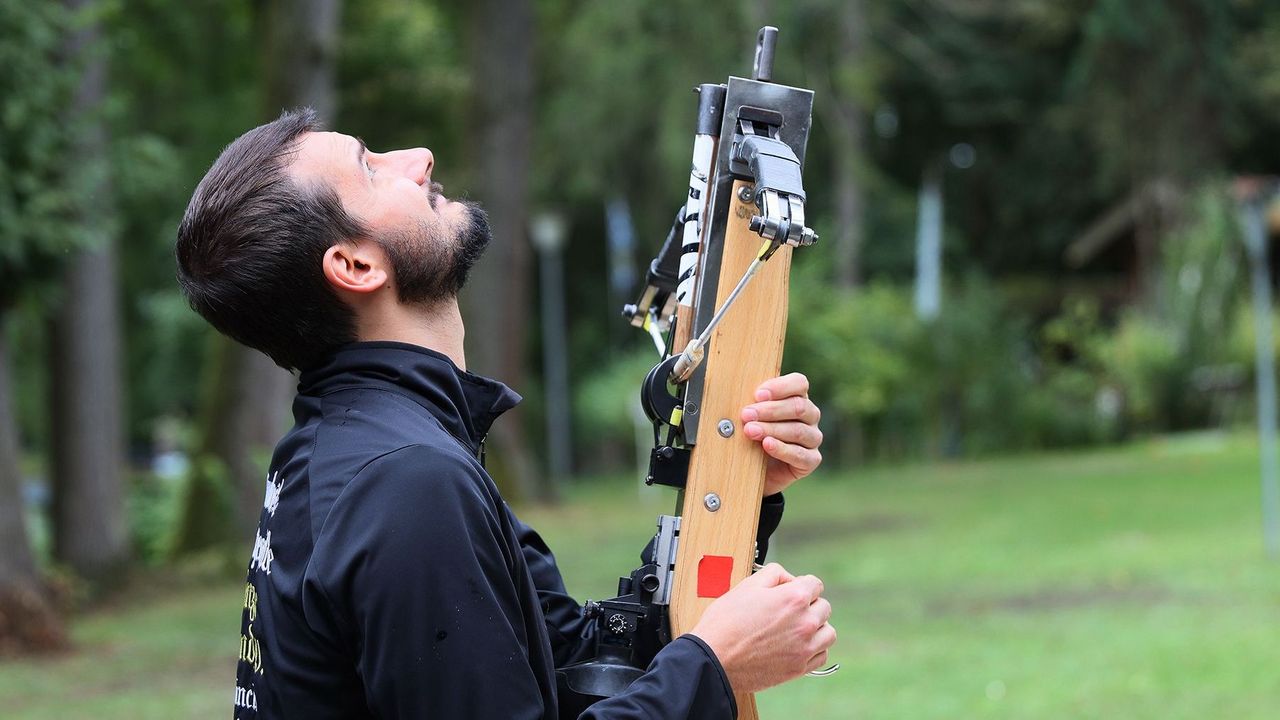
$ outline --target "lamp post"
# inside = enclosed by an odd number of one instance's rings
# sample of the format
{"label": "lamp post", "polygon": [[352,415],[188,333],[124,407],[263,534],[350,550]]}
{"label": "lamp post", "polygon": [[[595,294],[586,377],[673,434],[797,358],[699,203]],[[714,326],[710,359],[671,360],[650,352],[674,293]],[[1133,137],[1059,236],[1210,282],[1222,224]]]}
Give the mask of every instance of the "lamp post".
{"label": "lamp post", "polygon": [[568,381],[564,280],[562,252],[567,237],[568,223],[563,214],[551,209],[537,213],[531,220],[530,237],[539,257],[540,279],[540,300],[545,398],[546,436],[550,487],[554,490],[572,471],[571,423],[569,409],[571,403]]}
{"label": "lamp post", "polygon": [[1269,254],[1265,214],[1266,206],[1279,194],[1280,182],[1277,178],[1243,178],[1236,183],[1236,192],[1241,208],[1240,218],[1246,247],[1249,258],[1256,341],[1256,383],[1261,470],[1261,494],[1264,544],[1268,557],[1280,560],[1280,456],[1276,445],[1277,417],[1274,346],[1272,338],[1272,307]]}
{"label": "lamp post", "polygon": [[917,213],[916,256],[916,275],[914,291],[914,305],[917,317],[926,321],[933,321],[940,314],[942,299],[942,253],[944,221],[943,180],[944,168],[946,163],[960,170],[967,170],[975,164],[977,157],[976,149],[970,144],[962,142],[953,145],[947,153],[947,163],[936,161],[926,166],[922,177]]}

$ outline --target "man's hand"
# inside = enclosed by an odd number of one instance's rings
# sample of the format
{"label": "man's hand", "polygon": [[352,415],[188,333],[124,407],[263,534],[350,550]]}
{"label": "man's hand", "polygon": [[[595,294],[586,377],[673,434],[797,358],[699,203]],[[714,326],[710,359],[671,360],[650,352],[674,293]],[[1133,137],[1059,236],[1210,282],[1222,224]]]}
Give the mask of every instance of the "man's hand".
{"label": "man's hand", "polygon": [[735,692],[758,692],[824,666],[828,658],[828,651],[836,639],[836,632],[829,622],[832,606],[822,597],[823,583],[814,576],[793,577],[777,563],[772,563],[741,582],[711,604],[691,632],[705,642],[716,654]]}
{"label": "man's hand", "polygon": [[807,377],[799,372],[764,381],[754,393],[756,402],[742,409],[741,416],[747,438],[761,442],[763,449],[769,456],[764,492],[765,496],[780,492],[791,484],[813,472],[823,460],[819,448],[823,438],[818,426],[821,411],[808,397],[809,383]]}

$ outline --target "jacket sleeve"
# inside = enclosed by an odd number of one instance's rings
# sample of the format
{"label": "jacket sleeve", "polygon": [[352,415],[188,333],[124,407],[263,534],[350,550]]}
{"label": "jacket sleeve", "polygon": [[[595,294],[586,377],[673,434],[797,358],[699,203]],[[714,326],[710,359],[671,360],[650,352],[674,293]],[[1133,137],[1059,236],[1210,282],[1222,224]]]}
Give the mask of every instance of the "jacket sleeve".
{"label": "jacket sleeve", "polygon": [[[581,720],[650,720],[670,718],[736,718],[736,706],[729,683],[718,660],[701,639],[687,635],[676,639],[657,654],[645,673],[622,694],[593,705],[581,716]],[[538,533],[513,517],[518,537],[540,598],[557,668],[590,659],[594,651],[595,622],[583,619],[582,608],[567,592],[553,555]]]}
{"label": "jacket sleeve", "polygon": [[538,595],[545,621],[556,667],[564,667],[588,659],[594,650],[594,635],[595,623],[584,618],[582,605],[569,595],[553,554],[541,536],[532,528],[521,521],[508,509],[519,541],[520,547]]}
{"label": "jacket sleeve", "polygon": [[[582,606],[568,593],[552,552],[540,535],[532,528],[521,521],[508,509],[526,562],[534,582],[546,621],[556,667],[564,667],[590,658],[594,650],[595,623],[584,619]],[[763,563],[771,535],[779,527],[784,510],[784,498],[780,492],[763,498],[757,536],[757,561]],[[648,561],[653,551],[654,542],[651,538],[639,557],[642,564]],[[620,576],[631,568],[619,568]]]}
{"label": "jacket sleeve", "polygon": [[479,470],[448,450],[414,445],[380,457],[359,473],[344,490],[319,533],[303,594],[304,614],[320,635],[339,638],[355,661],[371,714],[381,718],[543,718],[548,710],[543,699],[555,696],[531,666],[530,653],[545,653],[541,638],[527,635],[516,582],[523,574],[514,540],[505,535],[500,501],[490,492]]}
{"label": "jacket sleeve", "polygon": [[757,548],[756,561],[760,563],[764,562],[766,558],[770,539],[779,526],[785,509],[784,497],[782,493],[776,493],[762,499],[761,513],[757,533]]}
{"label": "jacket sleeve", "polygon": [[701,639],[691,635],[684,635],[674,640],[657,654],[647,670],[622,693],[594,704],[579,716],[579,720],[646,720],[673,718],[707,720],[731,720],[737,717],[737,705],[729,682],[719,661],[711,650]]}

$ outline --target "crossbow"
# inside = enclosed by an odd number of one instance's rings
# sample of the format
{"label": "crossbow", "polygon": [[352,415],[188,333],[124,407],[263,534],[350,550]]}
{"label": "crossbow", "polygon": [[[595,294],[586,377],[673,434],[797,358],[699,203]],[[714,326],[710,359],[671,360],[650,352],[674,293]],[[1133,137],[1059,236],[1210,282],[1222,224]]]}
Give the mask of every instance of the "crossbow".
{"label": "crossbow", "polygon": [[[777,28],[765,26],[758,34],[752,78],[729,77],[727,83],[698,85],[697,122],[688,193],[656,258],[650,263],[639,299],[622,310],[626,320],[650,334],[661,358],[641,383],[641,402],[655,432],[646,482],[679,489],[678,515],[660,515],[657,533],[641,558],[645,564],[620,580],[617,598],[586,604],[584,611],[596,624],[594,659],[557,670],[562,717],[574,717],[593,702],[620,693],[641,674],[664,644],[694,627],[706,606],[753,571],[767,457],[740,429],[739,414],[760,383],[779,373],[786,324],[788,280],[792,249],[814,244],[818,237],[806,223],[802,165],[811,125],[813,91],[772,83]],[[738,694],[739,718],[754,720],[757,716],[753,695]]]}

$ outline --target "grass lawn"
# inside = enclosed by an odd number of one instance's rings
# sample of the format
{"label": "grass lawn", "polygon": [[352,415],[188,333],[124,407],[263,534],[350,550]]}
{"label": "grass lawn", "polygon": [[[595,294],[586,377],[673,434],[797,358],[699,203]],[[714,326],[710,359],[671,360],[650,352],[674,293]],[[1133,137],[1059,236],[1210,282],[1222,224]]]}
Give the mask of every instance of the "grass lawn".
{"label": "grass lawn", "polygon": [[[825,580],[840,638],[832,657],[844,666],[834,677],[802,679],[759,696],[764,718],[1280,718],[1280,563],[1265,562],[1261,552],[1256,447],[1243,436],[1194,435],[1152,441],[1117,449],[981,461],[879,468],[810,479],[789,493],[787,515],[770,555],[794,572],[815,573]],[[240,602],[240,582],[222,585],[174,590],[152,585],[75,623],[78,652],[68,657],[0,664],[0,705],[6,718],[120,718],[229,717]],[[530,508],[521,513],[555,548],[571,589],[580,598],[608,596],[618,575],[630,570],[657,513],[669,510],[674,494],[627,481],[581,487],[561,509]]]}

